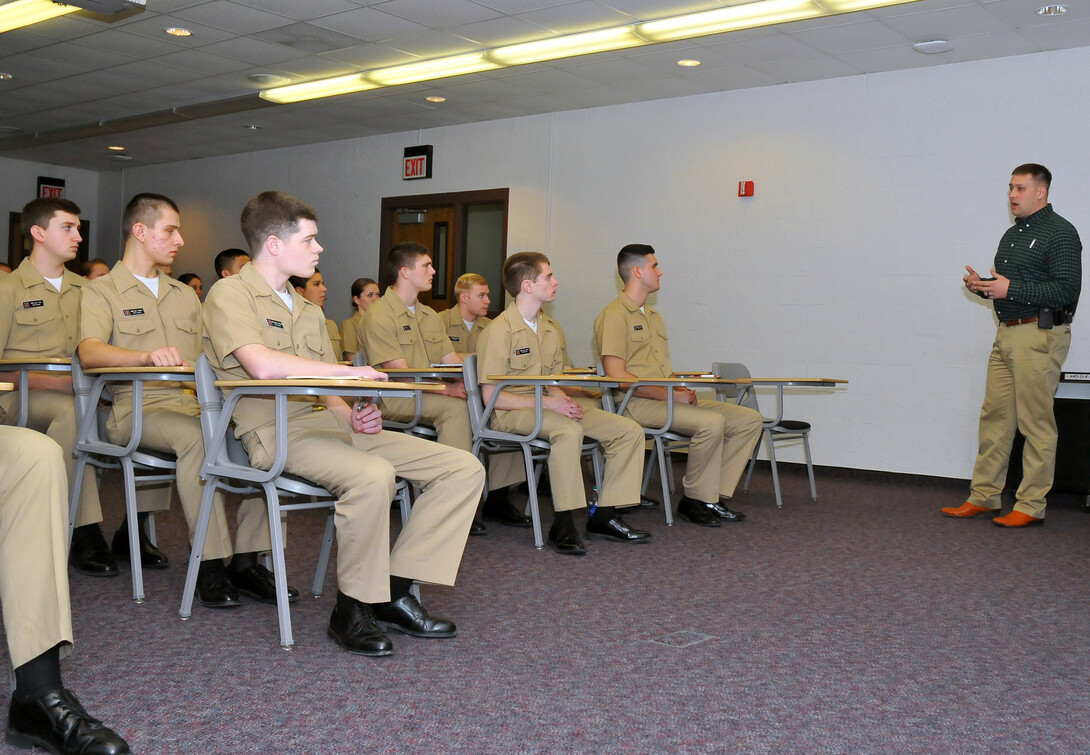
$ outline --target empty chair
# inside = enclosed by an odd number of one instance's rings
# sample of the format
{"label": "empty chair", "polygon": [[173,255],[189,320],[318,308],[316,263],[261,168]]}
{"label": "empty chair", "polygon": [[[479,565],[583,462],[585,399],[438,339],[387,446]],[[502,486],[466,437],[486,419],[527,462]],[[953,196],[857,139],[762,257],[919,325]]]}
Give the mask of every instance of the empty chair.
{"label": "empty chair", "polygon": [[[781,490],[775,453],[776,441],[802,440],[812,499],[816,500],[816,488],[808,436],[812,425],[804,421],[783,419],[783,396],[781,385],[779,389],[777,414],[776,418],[763,417],[762,441],[767,445],[777,505],[782,508]],[[716,387],[717,398],[722,401],[731,401],[760,412],[756,393],[752,385],[729,385]],[[747,379],[752,376],[744,364],[736,363],[714,362],[712,368],[715,376],[726,379]],[[747,491],[761,445],[759,441],[754,449],[742,490]]]}

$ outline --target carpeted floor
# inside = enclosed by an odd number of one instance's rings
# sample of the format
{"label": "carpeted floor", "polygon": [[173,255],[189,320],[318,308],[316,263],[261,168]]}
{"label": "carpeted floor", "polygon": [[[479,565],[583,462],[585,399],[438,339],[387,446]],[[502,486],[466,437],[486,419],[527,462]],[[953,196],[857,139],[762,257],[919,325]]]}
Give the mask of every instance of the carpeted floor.
{"label": "carpeted floor", "polygon": [[[321,599],[304,598],[292,608],[296,649],[279,649],[275,609],[248,601],[241,609],[217,612],[197,606],[190,622],[177,617],[186,547],[178,504],[159,524],[160,540],[174,563],[166,572],[145,572],[147,602],[131,602],[129,576],[104,581],[71,575],[77,652],[63,663],[65,679],[91,711],[119,730],[138,753],[728,752],[753,753],[1090,753],[1090,615],[1084,571],[1090,546],[1090,519],[1075,496],[1054,495],[1045,527],[1016,531],[999,529],[986,520],[947,520],[937,509],[964,501],[964,483],[819,470],[819,501],[810,502],[804,471],[784,472],[784,509],[776,509],[768,470],[757,473],[750,492],[735,499],[748,521],[711,531],[681,522],[667,529],[661,508],[631,514],[630,521],[655,533],[650,544],[633,546],[590,541],[586,558],[571,558],[533,549],[530,532],[491,525],[488,537],[470,539],[455,589],[423,588],[429,609],[459,622],[457,639],[429,641],[393,634],[395,655],[379,660],[346,655],[324,636],[336,589],[332,566]],[[289,581],[305,592],[310,586],[323,517],[306,512],[289,518]],[[108,535],[120,519],[115,480],[105,480]]]}

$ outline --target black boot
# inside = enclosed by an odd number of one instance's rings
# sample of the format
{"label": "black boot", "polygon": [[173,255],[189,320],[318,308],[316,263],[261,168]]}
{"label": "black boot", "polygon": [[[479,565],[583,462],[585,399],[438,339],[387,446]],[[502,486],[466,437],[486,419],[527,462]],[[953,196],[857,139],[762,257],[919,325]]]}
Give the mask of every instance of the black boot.
{"label": "black boot", "polygon": [[107,545],[100,527],[97,523],[74,528],[70,556],[70,563],[77,572],[86,576],[99,577],[112,577],[118,575],[118,567],[115,559]]}

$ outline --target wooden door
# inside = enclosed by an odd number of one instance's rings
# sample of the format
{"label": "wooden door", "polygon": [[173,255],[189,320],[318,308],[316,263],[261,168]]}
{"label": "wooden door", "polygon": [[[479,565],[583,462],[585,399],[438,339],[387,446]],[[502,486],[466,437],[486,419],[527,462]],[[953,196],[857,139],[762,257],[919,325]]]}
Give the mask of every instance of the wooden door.
{"label": "wooden door", "polygon": [[454,301],[453,284],[456,279],[453,272],[456,268],[456,246],[453,242],[452,226],[455,212],[452,204],[424,209],[406,208],[394,213],[391,246],[408,241],[420,243],[430,251],[435,269],[435,274],[431,291],[419,293],[419,301],[438,311],[447,309]]}

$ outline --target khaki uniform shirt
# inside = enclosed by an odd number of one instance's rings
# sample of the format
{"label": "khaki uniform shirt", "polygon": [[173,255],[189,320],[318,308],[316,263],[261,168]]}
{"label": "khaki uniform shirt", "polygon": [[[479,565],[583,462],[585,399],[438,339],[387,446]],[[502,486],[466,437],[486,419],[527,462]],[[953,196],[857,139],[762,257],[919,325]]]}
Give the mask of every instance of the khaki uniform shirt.
{"label": "khaki uniform shirt", "polygon": [[476,353],[478,349],[478,345],[481,332],[492,320],[486,316],[478,317],[471,330],[467,328],[457,306],[453,306],[438,314],[444,323],[447,335],[457,353],[461,354]]}
{"label": "khaki uniform shirt", "polygon": [[417,302],[415,315],[405,305],[391,286],[384,296],[374,303],[368,310],[362,324],[360,339],[369,363],[375,365],[398,359],[406,359],[410,368],[423,369],[442,362],[443,357],[455,351],[439,315],[432,308]]}
{"label": "khaki uniform shirt", "polygon": [[[210,290],[205,302],[203,350],[218,378],[226,380],[247,380],[252,379],[233,354],[237,348],[251,344],[261,344],[272,350],[309,359],[332,363],[338,361],[333,352],[321,308],[303,298],[289,285],[294,306],[290,311],[281,298],[251,265],[247,265],[237,275],[218,281]],[[244,398],[238,403],[234,413],[237,436],[275,423],[273,398]],[[318,398],[301,396],[289,398],[288,419],[314,413]]]}
{"label": "khaki uniform shirt", "polygon": [[646,304],[642,311],[626,293],[621,292],[616,299],[604,308],[597,317],[594,324],[595,349],[599,359],[605,356],[619,357],[625,361],[628,372],[643,378],[656,378],[671,377],[673,372],[664,320],[657,310]]}
{"label": "khaki uniform shirt", "polygon": [[[497,382],[488,380],[488,375],[505,375],[510,376],[559,374],[568,363],[565,338],[560,324],[540,311],[538,316],[536,333],[528,325],[513,301],[503,313],[494,320],[481,336],[478,354],[478,370],[479,382],[484,384]],[[504,389],[517,394],[534,395],[533,386],[517,386]]]}
{"label": "khaki uniform shirt", "polygon": [[[201,303],[193,289],[160,272],[158,276],[158,298],[119,261],[108,274],[84,284],[80,309],[79,340],[94,338],[121,348],[138,351],[150,351],[165,347],[175,347],[186,362],[194,365],[200,352]],[[181,391],[187,384],[172,383],[147,383],[144,388],[144,407],[165,406],[196,415],[199,411],[195,395]],[[128,415],[131,404],[131,387],[120,383],[111,387],[115,402],[114,416],[118,421]]]}
{"label": "khaki uniform shirt", "polygon": [[357,332],[364,314],[364,313],[358,310],[349,318],[342,321],[340,328],[340,334],[342,341],[342,353],[348,353],[351,360],[360,348],[359,336]]}
{"label": "khaki uniform shirt", "polygon": [[66,269],[63,273],[60,292],[56,290],[26,258],[13,273],[0,279],[0,357],[8,359],[71,358],[77,345],[80,294],[87,280]]}
{"label": "khaki uniform shirt", "polygon": [[336,324],[333,320],[327,318],[325,321],[328,337],[329,336],[333,352],[334,360],[340,362],[343,350],[342,341],[339,330]]}

